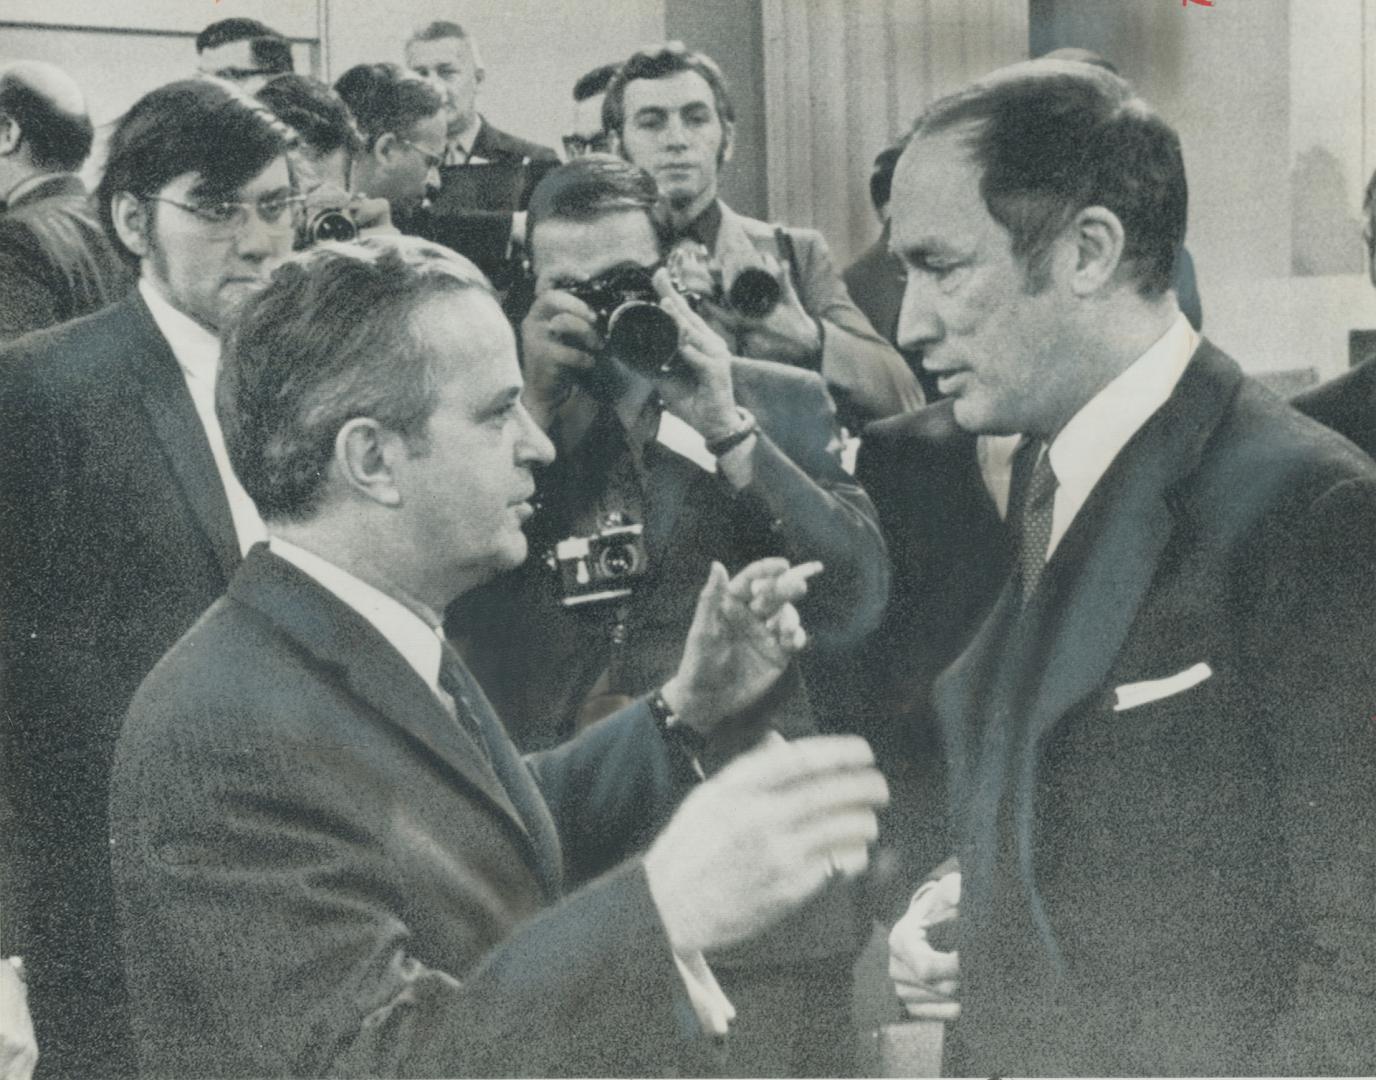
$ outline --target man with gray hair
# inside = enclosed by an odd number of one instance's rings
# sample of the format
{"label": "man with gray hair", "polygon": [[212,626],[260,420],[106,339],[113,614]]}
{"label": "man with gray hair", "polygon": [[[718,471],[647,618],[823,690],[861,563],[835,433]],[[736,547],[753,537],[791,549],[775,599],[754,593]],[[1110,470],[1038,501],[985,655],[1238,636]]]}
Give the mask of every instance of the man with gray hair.
{"label": "man with gray hair", "polygon": [[133,279],[99,221],[83,183],[76,174],[90,152],[93,132],[83,95],[72,78],[56,66],[36,61],[16,61],[0,67],[0,268],[0,341],[87,314],[125,295]]}
{"label": "man with gray hair", "polygon": [[[886,792],[863,740],[839,736],[776,744],[745,755],[693,789],[697,746],[767,691],[806,641],[794,605],[816,568],[760,559],[730,579],[719,564],[709,574],[676,672],[663,684],[558,751],[522,760],[473,677],[438,628],[451,600],[525,559],[535,468],[551,462],[554,448],[524,406],[514,335],[488,285],[467,262],[438,246],[401,236],[319,248],[288,262],[247,306],[226,343],[217,404],[234,467],[268,525],[269,543],[252,551],[224,596],[166,656],[133,701],[117,750],[111,797],[112,849],[139,1058],[146,1076],[420,1075],[424,1076],[694,1074],[706,1069],[732,1014],[701,954],[770,926],[839,874],[860,874]],[[626,856],[664,825],[643,857]]]}

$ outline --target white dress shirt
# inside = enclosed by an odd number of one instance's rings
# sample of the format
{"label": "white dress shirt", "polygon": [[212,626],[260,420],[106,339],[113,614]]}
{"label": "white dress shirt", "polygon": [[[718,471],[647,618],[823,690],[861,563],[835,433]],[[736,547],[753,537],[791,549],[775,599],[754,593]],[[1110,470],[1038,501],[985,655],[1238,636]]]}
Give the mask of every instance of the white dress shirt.
{"label": "white dress shirt", "polygon": [[[1172,325],[1148,350],[1084,405],[1059,432],[1047,450],[1057,482],[1048,560],[1095,486],[1125,445],[1172,394],[1201,340],[1183,315],[1178,315]],[[976,441],[980,472],[1001,516],[1007,515],[1013,456],[1022,436],[982,436]]]}
{"label": "white dress shirt", "polygon": [[215,409],[215,384],[220,358],[220,342],[218,337],[172,306],[146,276],[138,282],[138,288],[159,330],[167,342],[178,364],[205,434],[227,499],[241,554],[246,554],[255,543],[268,539],[266,529],[254,503],[237,478],[230,463],[223,435]]}
{"label": "white dress shirt", "polygon": [[[280,537],[274,536],[268,540],[269,550],[298,568],[365,619],[397,650],[437,697],[444,695],[438,683],[441,661],[441,625],[432,612],[426,619],[406,605],[327,560]],[[675,962],[695,1013],[704,1032],[711,1035],[725,1036],[736,1012],[721,989],[701,952],[685,955],[674,954]]]}
{"label": "white dress shirt", "polygon": [[446,165],[478,164],[487,163],[488,159],[473,155],[473,149],[484,122],[482,115],[477,115],[473,123],[465,131],[447,141],[445,161]]}

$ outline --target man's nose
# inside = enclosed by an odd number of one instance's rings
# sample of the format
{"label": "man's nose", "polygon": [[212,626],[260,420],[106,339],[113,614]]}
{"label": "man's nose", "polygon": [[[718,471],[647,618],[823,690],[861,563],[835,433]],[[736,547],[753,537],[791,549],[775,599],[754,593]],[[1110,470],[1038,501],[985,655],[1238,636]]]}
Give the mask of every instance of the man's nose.
{"label": "man's nose", "polygon": [[517,460],[520,465],[549,465],[555,458],[556,452],[553,444],[522,403],[518,405],[522,415],[523,429],[518,443]]}
{"label": "man's nose", "polygon": [[906,278],[896,333],[898,348],[905,350],[917,350],[941,337],[940,323],[933,303],[932,288],[923,274],[908,272]]}

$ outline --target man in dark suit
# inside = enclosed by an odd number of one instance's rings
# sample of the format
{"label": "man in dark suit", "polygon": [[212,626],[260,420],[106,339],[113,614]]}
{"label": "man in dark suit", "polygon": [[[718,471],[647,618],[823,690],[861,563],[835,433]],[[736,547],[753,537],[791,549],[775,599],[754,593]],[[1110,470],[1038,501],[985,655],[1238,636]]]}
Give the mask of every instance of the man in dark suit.
{"label": "man in dark suit", "polygon": [[[141,1064],[145,1076],[643,1075],[703,1071],[731,1013],[700,953],[762,928],[818,889],[832,871],[859,873],[884,788],[860,739],[828,737],[747,754],[690,794],[642,859],[620,861],[636,837],[656,831],[692,778],[689,746],[768,689],[804,641],[795,607],[809,571],[771,559],[731,579],[714,567],[676,672],[655,692],[558,752],[522,761],[474,679],[442,637],[438,613],[459,594],[524,559],[534,467],[550,462],[554,448],[523,407],[514,336],[487,284],[469,264],[434,244],[398,237],[312,252],[283,267],[246,310],[227,341],[219,404],[232,461],[269,525],[270,541],[250,554],[226,594],[159,664],[136,695],[118,746],[112,785],[113,856]],[[565,876],[592,881],[566,895]]]}
{"label": "man in dark suit", "polygon": [[75,174],[90,152],[92,128],[80,89],[70,77],[53,65],[32,61],[19,61],[0,67],[0,341],[87,314],[123,296],[132,283],[130,273],[98,221],[83,183]]}
{"label": "man in dark suit", "polygon": [[[838,405],[843,422],[851,426],[919,407],[924,397],[913,373],[854,304],[834,265],[824,237],[817,230],[785,227],[744,217],[718,198],[719,176],[734,149],[734,108],[720,67],[707,55],[688,50],[679,42],[670,42],[633,53],[611,80],[603,104],[604,125],[624,157],[653,175],[661,191],[659,214],[673,247],[706,255],[716,274],[690,284],[708,297],[698,309],[735,354],[806,368],[821,373]],[[777,281],[778,302],[763,312],[722,301],[746,269],[768,271]]]}
{"label": "man in dark suit", "polygon": [[136,102],[115,130],[97,202],[106,230],[141,276],[136,291],[104,311],[21,339],[0,353],[0,422],[7,448],[0,469],[0,609],[3,613],[4,782],[17,810],[18,941],[28,960],[32,1004],[45,1064],[56,1075],[118,1075],[133,1068],[124,1040],[122,981],[113,932],[106,806],[110,760],[124,710],[139,683],[161,655],[223,591],[243,552],[264,533],[256,512],[229,468],[212,403],[221,325],[232,305],[259,285],[292,245],[291,188],[284,151],[289,133],[262,108],[223,83],[200,79],[170,84]]}
{"label": "man in dark suit", "polygon": [[935,104],[920,118],[894,178],[892,243],[909,272],[900,330],[954,400],[949,411],[891,422],[890,445],[952,446],[948,501],[985,502],[1009,520],[1012,572],[970,645],[936,682],[933,704],[949,757],[960,871],[959,986],[935,964],[926,931],[932,905],[920,899],[892,937],[892,969],[912,1001],[959,995],[953,1070],[1065,1075],[1369,1072],[1376,1057],[1369,1004],[1376,987],[1373,828],[1376,824],[1376,633],[1376,467],[1348,444],[1266,394],[1187,324],[1170,289],[1172,263],[1186,226],[1186,183],[1177,135],[1119,78],[1088,65],[1040,61],[1005,69]]}
{"label": "man in dark suit", "polygon": [[[515,248],[524,237],[523,212],[530,194],[542,174],[559,162],[554,150],[510,134],[491,125],[477,110],[477,97],[486,72],[475,38],[456,22],[438,20],[416,30],[405,45],[405,65],[428,82],[444,101],[447,121],[446,149],[441,165],[448,167],[443,175],[448,188],[442,187],[433,207],[409,231],[449,246],[474,260],[502,290],[514,281],[519,258]],[[479,204],[470,203],[461,176],[463,166],[505,166],[485,181],[500,184],[500,191],[484,191]]]}
{"label": "man in dark suit", "polygon": [[[1370,455],[1376,458],[1376,360],[1368,359],[1341,375],[1294,398],[1293,403],[1300,411],[1342,434]],[[1372,174],[1366,188],[1362,210],[1366,220],[1363,237],[1367,252],[1368,279],[1376,286],[1376,173]]]}
{"label": "man in dark suit", "polygon": [[[649,282],[662,254],[653,219],[658,190],[647,172],[609,155],[587,155],[552,171],[532,197],[529,222],[536,300],[522,327],[528,403],[561,457],[538,481],[539,508],[529,527],[537,558],[468,598],[450,617],[476,672],[524,749],[560,744],[589,722],[652,688],[672,671],[700,581],[715,560],[733,569],[768,555],[821,561],[825,567],[802,610],[818,645],[837,652],[855,643],[878,619],[887,591],[888,565],[869,501],[840,466],[834,408],[817,374],[735,357],[659,273],[673,374],[646,372],[644,351],[620,348],[591,305],[605,303],[587,291],[610,269],[637,276],[652,302],[659,299]],[[836,890],[796,922],[745,952],[719,958],[722,976],[742,1015],[730,1068],[750,1074],[844,1071],[849,1050],[849,967],[862,937],[849,897]],[[817,719],[799,674],[792,671],[751,719],[793,735],[817,731]],[[638,552],[580,585],[580,559],[595,571],[626,529],[639,530]]]}

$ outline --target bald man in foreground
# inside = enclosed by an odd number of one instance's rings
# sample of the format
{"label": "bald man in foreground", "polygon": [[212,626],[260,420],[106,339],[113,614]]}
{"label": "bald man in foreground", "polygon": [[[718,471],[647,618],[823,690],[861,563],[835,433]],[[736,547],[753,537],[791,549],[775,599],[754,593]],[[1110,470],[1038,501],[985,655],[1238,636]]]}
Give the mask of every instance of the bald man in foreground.
{"label": "bald man in foreground", "polygon": [[81,90],[65,72],[49,63],[18,61],[0,67],[0,198],[5,206],[0,218],[0,342],[92,312],[125,295],[132,278],[102,229],[81,180],[75,174],[90,153],[94,133]]}

